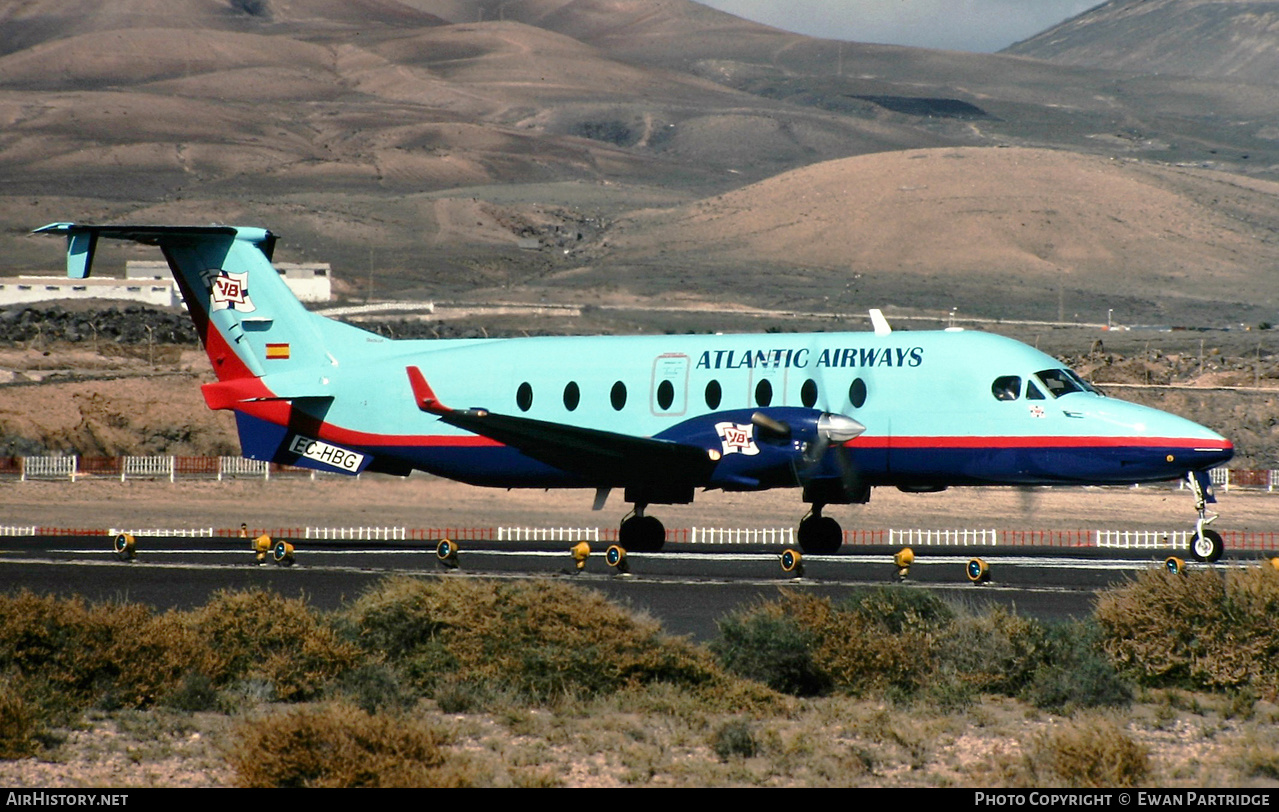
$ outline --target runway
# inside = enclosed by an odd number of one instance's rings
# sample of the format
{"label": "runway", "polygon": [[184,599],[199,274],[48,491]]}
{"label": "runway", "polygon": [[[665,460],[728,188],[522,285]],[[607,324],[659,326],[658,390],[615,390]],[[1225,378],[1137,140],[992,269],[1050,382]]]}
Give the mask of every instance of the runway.
{"label": "runway", "polygon": [[[851,546],[835,555],[802,557],[802,575],[782,571],[780,547],[668,545],[662,553],[634,553],[625,557],[629,572],[623,575],[605,561],[605,545],[595,545],[579,572],[566,543],[467,542],[461,545],[456,568],[445,567],[436,557],[434,544],[297,542],[292,565],[258,564],[245,539],[137,538],[136,557],[128,562],[117,556],[110,536],[58,536],[0,538],[0,590],[28,589],[40,593],[82,596],[93,602],[126,599],[164,609],[200,606],[217,590],[263,588],[289,596],[303,595],[316,608],[336,609],[382,578],[394,575],[460,578],[473,577],[570,579],[659,620],[668,632],[706,641],[717,634],[716,621],[737,608],[778,594],[779,588],[797,589],[838,600],[855,589],[879,585],[932,590],[949,600],[978,607],[994,603],[1013,607],[1020,613],[1051,621],[1088,615],[1099,591],[1127,580],[1143,569],[1160,568],[1172,551],[1117,552],[1084,549],[1066,556],[1058,549],[977,547],[917,549],[907,577],[901,582],[890,547]],[[990,580],[976,585],[970,580],[966,565],[977,556],[989,565]],[[1226,558],[1214,566],[1241,566],[1256,559]]]}

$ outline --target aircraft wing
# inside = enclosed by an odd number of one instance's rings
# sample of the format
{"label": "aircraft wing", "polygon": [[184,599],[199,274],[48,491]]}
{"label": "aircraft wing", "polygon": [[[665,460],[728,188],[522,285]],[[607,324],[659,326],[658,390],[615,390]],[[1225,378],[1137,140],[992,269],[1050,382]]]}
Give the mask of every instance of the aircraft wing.
{"label": "aircraft wing", "polygon": [[594,485],[624,486],[651,483],[699,485],[707,481],[716,464],[702,447],[490,412],[482,409],[451,409],[438,401],[419,368],[411,366],[406,368],[419,409],[438,416],[441,421],[517,449],[532,458],[565,471],[580,475]]}

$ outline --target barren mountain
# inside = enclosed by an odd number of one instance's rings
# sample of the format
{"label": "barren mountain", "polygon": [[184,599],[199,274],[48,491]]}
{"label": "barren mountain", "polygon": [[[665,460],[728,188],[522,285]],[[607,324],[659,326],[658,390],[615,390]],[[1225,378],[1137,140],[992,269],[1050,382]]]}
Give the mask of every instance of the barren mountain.
{"label": "barren mountain", "polygon": [[[571,296],[589,301],[614,290],[663,300],[675,289],[699,298],[819,308],[833,300],[858,310],[887,301],[929,310],[954,306],[992,316],[1032,313],[1053,317],[1121,305],[1138,321],[1277,320],[1265,287],[1275,260],[1274,181],[1279,179],[1279,99],[1267,85],[1148,76],[1070,67],[1015,56],[963,54],[817,40],[750,23],[685,0],[123,0],[115,3],[0,0],[0,273],[57,267],[57,247],[27,231],[50,220],[241,223],[268,226],[283,236],[280,259],[327,259],[353,295],[489,298]],[[785,220],[805,184],[828,190],[809,231]],[[720,217],[712,234],[695,214],[726,203],[751,216]],[[103,253],[103,271],[131,253]],[[779,287],[771,276],[780,269],[794,282]]]}
{"label": "barren mountain", "polygon": [[1266,84],[1279,84],[1279,3],[1272,0],[1112,0],[1007,49],[1005,53],[1032,57],[1061,64],[1156,74],[1168,74]]}
{"label": "barren mountain", "polygon": [[[884,304],[936,306],[942,296],[966,312],[988,310],[994,301],[1007,317],[1061,320],[1104,318],[1107,308],[1154,318],[1183,317],[1185,300],[1218,301],[1214,316],[1229,319],[1228,308],[1279,307],[1279,183],[1046,150],[967,148],[891,152],[838,160],[787,172],[759,183],[676,208],[641,212],[619,221],[608,237],[616,262],[645,263],[651,245],[662,245],[662,260],[634,275],[656,291],[665,286],[734,298],[744,288],[828,300],[829,306],[852,308],[872,295]],[[722,272],[687,275],[687,269],[716,267]],[[775,272],[786,272],[786,284],[779,286]]]}

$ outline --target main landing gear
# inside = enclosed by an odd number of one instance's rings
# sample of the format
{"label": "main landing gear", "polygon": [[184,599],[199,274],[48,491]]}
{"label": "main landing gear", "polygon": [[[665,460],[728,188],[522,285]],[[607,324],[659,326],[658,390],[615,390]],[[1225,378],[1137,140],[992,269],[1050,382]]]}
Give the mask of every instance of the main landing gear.
{"label": "main landing gear", "polygon": [[643,514],[647,505],[640,503],[636,503],[633,511],[624,517],[619,528],[618,544],[626,550],[633,552],[656,552],[661,550],[665,541],[665,528],[657,518]]}
{"label": "main landing gear", "polygon": [[822,515],[823,504],[813,503],[811,510],[800,522],[797,532],[797,537],[801,550],[807,554],[832,554],[838,551],[843,542],[843,530],[835,519]]}
{"label": "main landing gear", "polygon": [[1190,545],[1191,554],[1199,561],[1210,563],[1219,560],[1224,551],[1224,544],[1220,535],[1206,526],[1217,518],[1216,514],[1209,515],[1206,509],[1206,503],[1210,494],[1210,481],[1205,475],[1192,471],[1187,474],[1187,479],[1194,494],[1197,514],[1196,529]]}

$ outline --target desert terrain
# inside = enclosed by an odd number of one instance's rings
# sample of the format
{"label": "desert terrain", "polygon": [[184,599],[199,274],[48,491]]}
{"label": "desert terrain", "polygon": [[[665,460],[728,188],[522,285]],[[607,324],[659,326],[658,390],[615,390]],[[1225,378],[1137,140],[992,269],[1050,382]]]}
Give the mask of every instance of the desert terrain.
{"label": "desert terrain", "polygon": [[[55,269],[59,252],[29,229],[54,220],[235,223],[267,226],[282,235],[280,260],[329,260],[355,301],[395,298],[591,302],[630,297],[656,307],[672,302],[858,313],[873,305],[910,311],[1097,323],[1112,309],[1128,323],[1203,326],[1276,321],[1275,274],[1279,228],[1279,106],[1270,84],[1255,76],[1202,74],[1193,62],[1154,75],[1096,57],[1085,67],[1005,54],[965,54],[818,40],[757,25],[684,0],[424,0],[346,3],[300,0],[62,3],[0,2],[0,273]],[[1264,26],[1231,3],[1217,3],[1220,27]],[[99,264],[106,273],[137,252],[122,249]],[[1104,29],[1103,22],[1071,29],[1075,42]],[[1194,51],[1161,39],[1164,54]]]}

